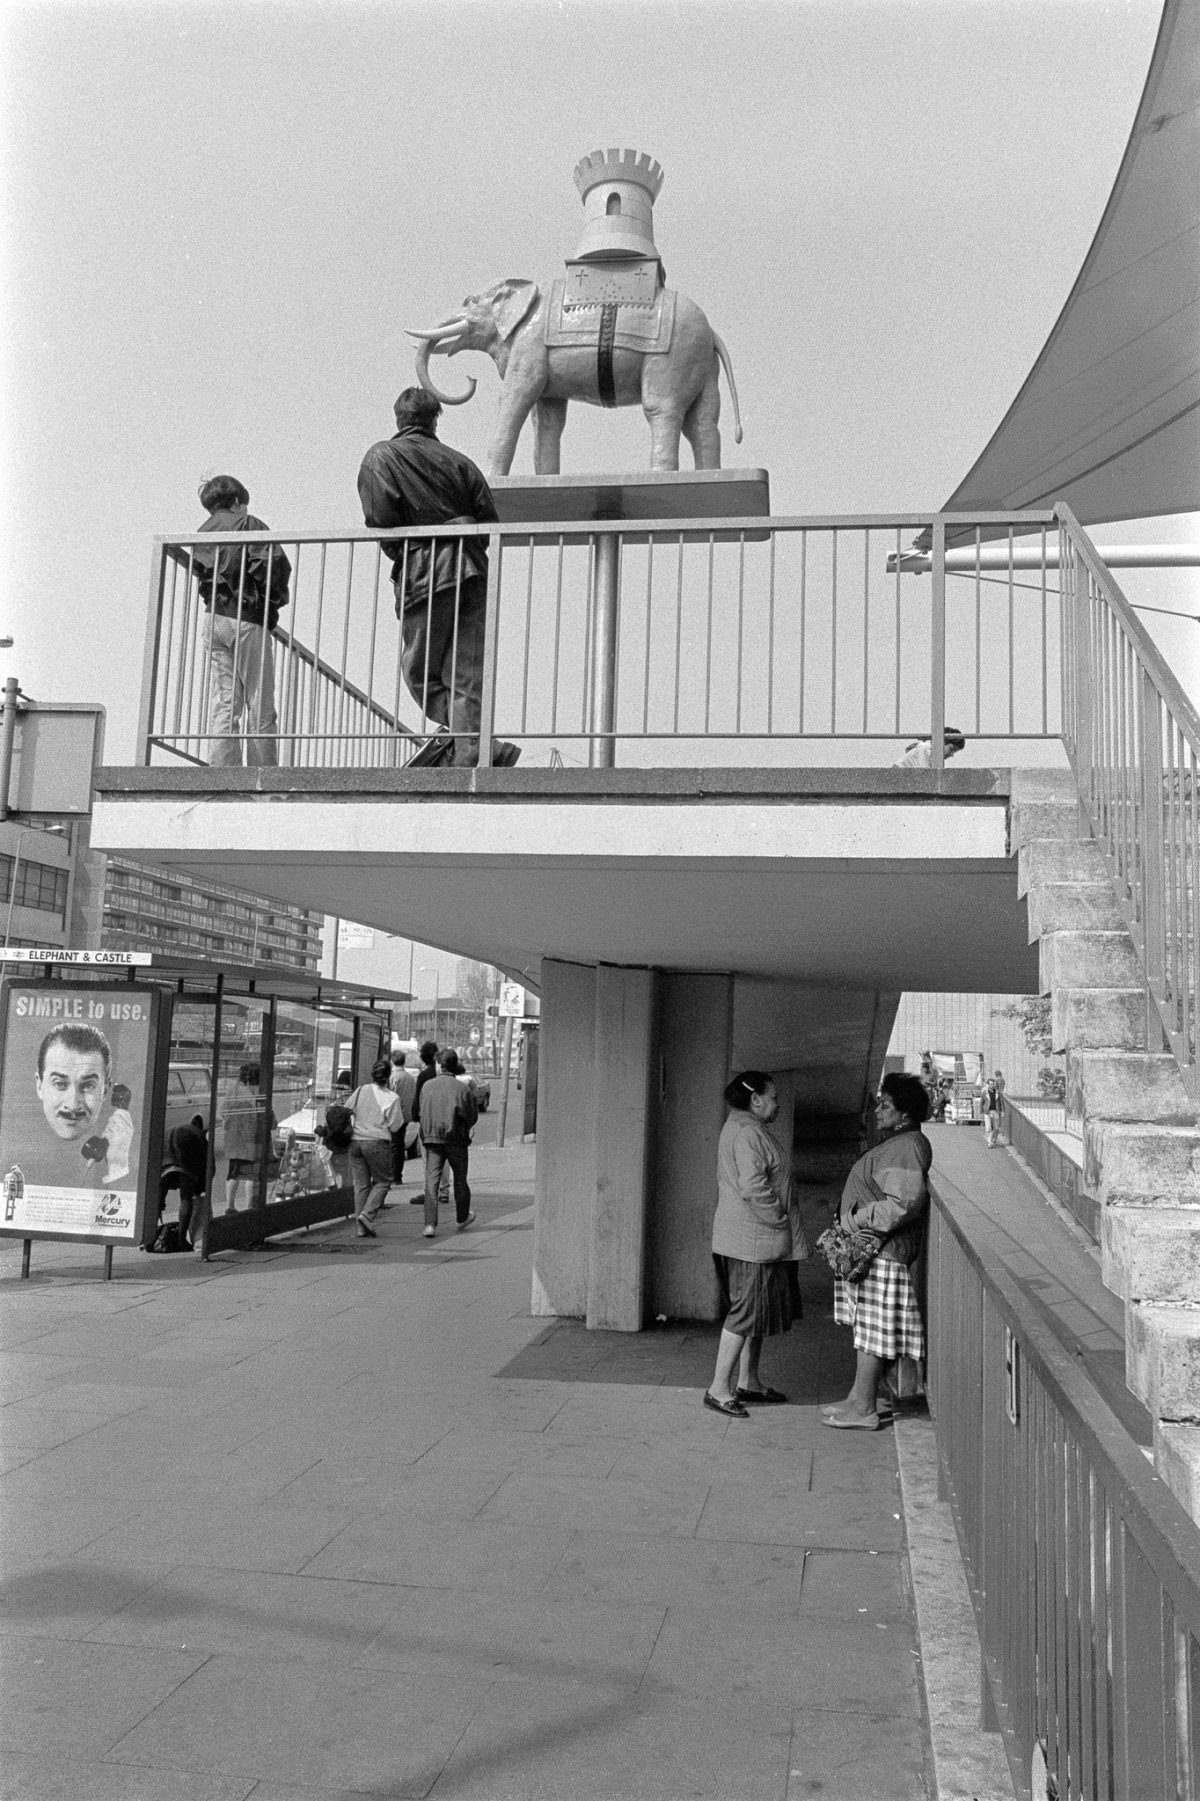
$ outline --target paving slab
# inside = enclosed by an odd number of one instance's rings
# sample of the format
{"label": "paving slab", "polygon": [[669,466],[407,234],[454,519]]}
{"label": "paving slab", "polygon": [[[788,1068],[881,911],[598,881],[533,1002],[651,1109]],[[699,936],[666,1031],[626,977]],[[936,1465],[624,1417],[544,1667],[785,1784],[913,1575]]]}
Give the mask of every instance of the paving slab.
{"label": "paving slab", "polygon": [[157,1707],[109,1750],[112,1761],[324,1786],[402,1798],[426,1796],[479,1707],[481,1696],[478,1683],[409,1673],[357,1671],[353,1681],[332,1681],[328,1671],[309,1664],[265,1663],[220,1654],[209,1659],[183,1693]]}
{"label": "paving slab", "polygon": [[[852,1364],[848,1333],[832,1324],[827,1273],[803,1267],[804,1321],[764,1356],[764,1373],[790,1403],[729,1422],[701,1407],[717,1346],[715,1326],[677,1321],[633,1338],[529,1316],[532,1146],[479,1155],[476,1231],[422,1248],[419,1211],[398,1198],[364,1256],[346,1222],[212,1262],[118,1258],[114,1283],[76,1247],[38,1246],[33,1283],[16,1280],[16,1254],[0,1245],[0,1323],[15,1322],[19,1398],[0,1411],[5,1605],[6,1719],[14,1754],[2,1766],[0,1801],[359,1801],[365,1795],[494,1801],[917,1801],[932,1785],[892,1430],[857,1436],[823,1428],[817,1404],[847,1392]],[[68,1363],[93,1329],[104,1358]]]}
{"label": "paving slab", "polygon": [[651,1801],[778,1801],[785,1788],[791,1732],[790,1718],[772,1708],[751,1703],[715,1708],[711,1699],[658,1690],[635,1695],[591,1685],[570,1691],[527,1683],[495,1683],[445,1767],[433,1795],[440,1801]]}
{"label": "paving slab", "polygon": [[482,1682],[519,1680],[572,1687],[595,1682],[638,1687],[662,1629],[666,1609],[643,1603],[601,1604],[594,1600],[552,1601],[543,1596],[531,1597],[429,1588],[406,1590],[385,1627],[356,1661],[366,1667],[455,1676]]}
{"label": "paving slab", "polygon": [[[262,1790],[255,1782],[176,1770],[138,1769],[102,1761],[30,1756],[7,1751],[0,1772],[0,1801],[246,1801],[252,1790],[257,1801],[262,1801]],[[295,1790],[289,1801],[304,1801]],[[309,1801],[321,1801],[310,1790]]]}
{"label": "paving slab", "polygon": [[99,1757],[202,1666],[205,1657],[157,1648],[152,1650],[30,1637],[0,1639],[0,1670],[4,1699],[0,1720],[0,1744],[5,1750]]}

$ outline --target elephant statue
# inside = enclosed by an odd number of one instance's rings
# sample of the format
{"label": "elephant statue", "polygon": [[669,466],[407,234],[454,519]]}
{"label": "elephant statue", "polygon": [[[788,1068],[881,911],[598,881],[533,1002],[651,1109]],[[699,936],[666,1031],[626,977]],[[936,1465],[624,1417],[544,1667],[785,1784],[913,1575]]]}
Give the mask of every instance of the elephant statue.
{"label": "elephant statue", "polygon": [[[595,340],[601,308],[591,308],[591,342],[582,342],[590,328],[577,323],[582,312],[562,312],[560,282],[547,299],[532,280],[509,278],[465,299],[457,313],[434,328],[408,332],[419,344],[416,361],[419,384],[446,405],[463,404],[473,396],[477,383],[470,377],[465,393],[449,394],[436,387],[429,373],[430,354],[478,350],[492,357],[503,383],[497,426],[489,452],[489,474],[508,475],[522,427],[532,409],[535,423],[535,473],[557,475],[568,399],[596,405],[641,405],[651,429],[651,470],[678,470],[681,433],[689,440],[697,470],[720,468],[718,361],[723,367],[734,407],[736,442],[743,439],[729,352],[700,309],[684,295],[662,287],[652,308],[605,307],[612,320],[607,356]],[[650,346],[655,328],[661,348],[629,347],[640,336]],[[667,319],[665,331],[651,322]]]}

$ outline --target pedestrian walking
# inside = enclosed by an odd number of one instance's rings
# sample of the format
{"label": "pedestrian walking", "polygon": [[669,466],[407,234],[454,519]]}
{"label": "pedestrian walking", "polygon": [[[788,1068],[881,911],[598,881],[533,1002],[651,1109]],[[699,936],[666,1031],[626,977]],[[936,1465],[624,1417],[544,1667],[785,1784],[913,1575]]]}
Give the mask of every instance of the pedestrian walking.
{"label": "pedestrian walking", "polygon": [[402,1185],[413,1112],[413,1103],[416,1087],[416,1076],[407,1068],[405,1053],[400,1049],[392,1053],[389,1086],[400,1102],[403,1113],[403,1124],[392,1135],[391,1143],[392,1165],[392,1183],[396,1186]]}
{"label": "pedestrian walking", "polygon": [[985,1078],[982,1097],[982,1108],[987,1148],[996,1148],[999,1144],[1003,1114],[1005,1110],[1003,1073],[997,1068],[992,1076]]}
{"label": "pedestrian walking", "polygon": [[391,1136],[400,1119],[401,1104],[388,1085],[391,1072],[391,1061],[385,1056],[372,1066],[371,1082],[357,1089],[347,1103],[354,1117],[353,1134],[349,1157],[355,1195],[356,1234],[361,1237],[376,1237],[373,1222],[382,1208],[391,1184]]}
{"label": "pedestrian walking", "polygon": [[436,1230],[439,1186],[446,1166],[452,1174],[457,1228],[464,1231],[474,1220],[468,1176],[469,1143],[479,1113],[473,1091],[457,1079],[461,1067],[453,1050],[446,1050],[440,1060],[441,1072],[422,1086],[420,1097],[421,1135],[425,1153],[424,1236],[432,1239]]}

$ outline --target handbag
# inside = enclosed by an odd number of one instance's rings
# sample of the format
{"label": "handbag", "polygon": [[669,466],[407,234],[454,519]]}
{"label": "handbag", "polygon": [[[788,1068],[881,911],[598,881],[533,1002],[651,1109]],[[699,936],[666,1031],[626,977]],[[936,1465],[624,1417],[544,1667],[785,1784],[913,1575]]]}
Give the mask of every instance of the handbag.
{"label": "handbag", "polygon": [[846,1225],[838,1219],[817,1238],[816,1245],[835,1275],[850,1283],[858,1283],[864,1278],[885,1241],[885,1235]]}

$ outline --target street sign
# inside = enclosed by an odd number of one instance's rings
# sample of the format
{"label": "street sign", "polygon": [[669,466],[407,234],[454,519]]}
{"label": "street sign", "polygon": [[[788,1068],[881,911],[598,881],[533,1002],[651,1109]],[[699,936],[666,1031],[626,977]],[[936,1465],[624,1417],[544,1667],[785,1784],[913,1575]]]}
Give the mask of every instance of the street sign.
{"label": "street sign", "polygon": [[341,920],[338,927],[338,950],[355,949],[373,949],[375,935],[373,929],[351,921]]}
{"label": "street sign", "polygon": [[520,1018],[524,1016],[525,1002],[525,991],[523,985],[508,980],[501,983],[498,1012],[500,1018]]}
{"label": "street sign", "polygon": [[152,953],[145,951],[67,949],[54,947],[6,947],[0,950],[0,961],[57,964],[91,967],[124,967],[147,966],[152,963]]}

